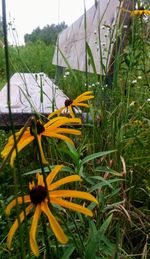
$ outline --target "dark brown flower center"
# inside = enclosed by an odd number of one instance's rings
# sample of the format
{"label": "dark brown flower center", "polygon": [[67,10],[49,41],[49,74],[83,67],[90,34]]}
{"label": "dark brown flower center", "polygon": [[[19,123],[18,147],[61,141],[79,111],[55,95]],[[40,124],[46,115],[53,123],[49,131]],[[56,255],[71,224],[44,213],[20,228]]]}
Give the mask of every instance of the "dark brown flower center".
{"label": "dark brown flower center", "polygon": [[146,9],[142,6],[138,9],[140,10],[144,10]]}
{"label": "dark brown flower center", "polygon": [[[45,131],[45,129],[43,125],[40,121],[41,120],[37,120],[35,126],[36,126],[37,134],[40,134]],[[33,124],[32,126],[31,124],[30,129],[30,133],[33,137],[34,133]]]}
{"label": "dark brown flower center", "polygon": [[45,200],[46,196],[47,198],[47,193],[46,188],[40,185],[36,185],[38,186],[33,187],[31,191],[30,192],[30,198],[32,203],[36,205],[40,203]]}
{"label": "dark brown flower center", "polygon": [[65,106],[67,107],[73,103],[73,100],[71,99],[66,99],[65,102]]}

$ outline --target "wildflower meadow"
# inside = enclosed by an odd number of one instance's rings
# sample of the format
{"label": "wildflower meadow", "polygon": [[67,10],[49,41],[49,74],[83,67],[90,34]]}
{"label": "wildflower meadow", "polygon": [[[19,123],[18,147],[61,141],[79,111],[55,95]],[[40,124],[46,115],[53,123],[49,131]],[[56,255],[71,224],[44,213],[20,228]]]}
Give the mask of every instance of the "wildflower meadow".
{"label": "wildflower meadow", "polygon": [[[74,70],[69,65],[60,72],[56,66],[52,65],[52,56],[54,52],[55,44],[46,45],[43,41],[30,42],[23,46],[10,46],[7,36],[7,22],[5,1],[2,1],[3,11],[2,23],[4,48],[0,48],[0,56],[3,60],[0,64],[0,89],[5,81],[7,82],[8,103],[10,127],[0,128],[0,259],[26,259],[30,258],[53,259],[99,259],[150,259],[150,4],[145,1],[137,1],[134,10],[122,10],[123,13],[128,13],[130,20],[130,24],[126,31],[127,37],[123,50],[119,44],[123,36],[123,26],[116,24],[115,50],[113,54],[113,71],[110,73],[96,74],[94,57],[87,44],[87,54],[93,69],[93,73],[83,72]],[[61,108],[55,109],[47,115],[39,113],[35,111],[21,127],[16,127],[11,107],[10,80],[11,75],[15,72],[25,73],[26,72],[37,73],[40,66],[43,68],[43,72],[53,77],[57,74],[56,82],[59,87],[68,97]],[[108,70],[102,63],[104,71]]]}

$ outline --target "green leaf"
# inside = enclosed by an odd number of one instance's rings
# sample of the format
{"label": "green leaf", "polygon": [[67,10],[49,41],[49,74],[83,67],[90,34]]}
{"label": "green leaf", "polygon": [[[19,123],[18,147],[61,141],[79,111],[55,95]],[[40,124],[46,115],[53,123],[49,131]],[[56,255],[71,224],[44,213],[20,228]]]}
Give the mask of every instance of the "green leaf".
{"label": "green leaf", "polygon": [[86,41],[86,48],[87,52],[90,62],[91,65],[94,73],[96,76],[97,73],[95,64],[91,49],[88,43]]}
{"label": "green leaf", "polygon": [[70,244],[68,248],[65,249],[65,252],[61,258],[63,259],[67,259],[70,258],[70,257],[75,249],[74,245],[72,244]]}
{"label": "green leaf", "polygon": [[120,181],[122,181],[122,179],[113,179],[109,180],[106,181],[105,179],[103,182],[100,182],[93,186],[87,191],[92,192],[98,189],[100,189],[105,186],[108,186],[112,189],[114,189],[112,185],[110,184],[112,183]]}
{"label": "green leaf", "polygon": [[[90,227],[89,240],[87,248],[85,253],[85,257],[86,259],[97,258],[96,255],[97,249],[98,251],[100,241],[104,239],[105,236],[104,236],[109,226],[112,219],[113,214],[111,214],[104,222],[101,226],[99,230],[97,231],[95,226],[93,224],[95,223],[90,223]],[[107,248],[106,246],[105,250]]]}
{"label": "green leaf", "polygon": [[65,142],[68,147],[69,151],[69,152],[66,153],[77,163],[79,159],[79,155],[75,147],[75,146],[72,145],[66,141]]}
{"label": "green leaf", "polygon": [[84,166],[82,165],[90,161],[96,159],[94,158],[102,157],[109,154],[113,152],[116,152],[118,150],[113,150],[109,151],[104,151],[92,154],[87,156],[82,160],[80,162],[80,166]]}

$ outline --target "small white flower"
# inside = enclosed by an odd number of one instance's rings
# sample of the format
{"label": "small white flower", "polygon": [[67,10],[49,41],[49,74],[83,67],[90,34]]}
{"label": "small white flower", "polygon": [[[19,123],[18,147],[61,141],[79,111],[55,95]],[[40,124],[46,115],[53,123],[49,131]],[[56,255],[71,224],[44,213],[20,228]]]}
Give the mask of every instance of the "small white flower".
{"label": "small white flower", "polygon": [[136,102],[134,101],[133,100],[130,104],[130,106],[134,106]]}
{"label": "small white flower", "polygon": [[137,83],[137,80],[134,80],[130,83],[135,84]]}
{"label": "small white flower", "polygon": [[147,98],[147,102],[150,102],[150,98]]}
{"label": "small white flower", "polygon": [[138,76],[138,79],[142,79],[142,76]]}
{"label": "small white flower", "polygon": [[69,76],[70,74],[69,70],[68,72],[67,70],[65,73],[66,76]]}
{"label": "small white flower", "polygon": [[95,29],[94,34],[97,34],[97,31]]}
{"label": "small white flower", "polygon": [[127,25],[123,25],[123,29],[124,27],[125,29],[129,27]]}

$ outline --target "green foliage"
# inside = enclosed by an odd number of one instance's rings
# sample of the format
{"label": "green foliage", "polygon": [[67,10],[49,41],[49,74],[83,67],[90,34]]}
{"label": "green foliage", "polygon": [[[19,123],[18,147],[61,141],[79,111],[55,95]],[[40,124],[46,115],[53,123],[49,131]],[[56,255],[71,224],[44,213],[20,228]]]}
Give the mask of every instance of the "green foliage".
{"label": "green foliage", "polygon": [[25,43],[31,42],[34,43],[37,41],[41,40],[42,41],[47,45],[51,45],[56,43],[57,37],[59,33],[67,27],[68,26],[64,23],[66,22],[61,22],[60,24],[56,25],[55,24],[49,25],[46,26],[41,29],[38,27],[30,34],[25,34],[24,39],[25,39]]}

